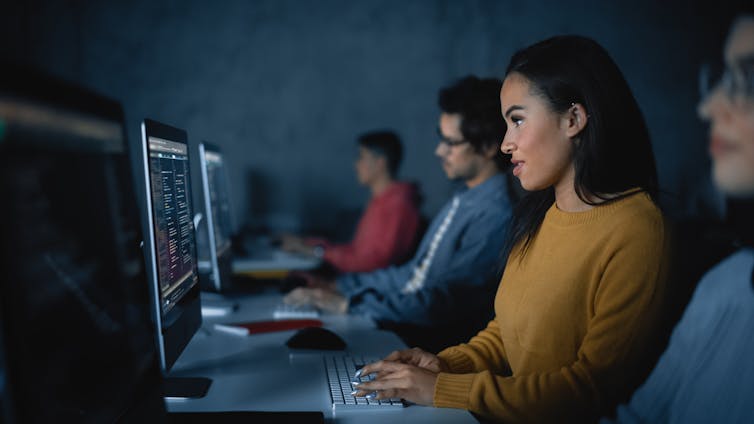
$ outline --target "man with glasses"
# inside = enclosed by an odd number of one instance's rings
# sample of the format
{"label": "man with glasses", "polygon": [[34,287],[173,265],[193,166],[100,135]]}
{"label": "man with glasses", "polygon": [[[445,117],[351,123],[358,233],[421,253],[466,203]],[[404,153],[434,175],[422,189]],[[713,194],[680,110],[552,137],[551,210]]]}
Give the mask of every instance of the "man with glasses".
{"label": "man with glasses", "polygon": [[739,249],[706,274],[699,283],[683,317],[674,330],[667,348],[644,385],[635,392],[629,404],[618,408],[616,422],[708,423],[715,422],[754,423],[754,287],[754,168],[754,13],[738,17],[733,26],[725,48],[726,70],[714,84],[703,84],[707,89],[699,106],[699,115],[710,123],[710,153],[712,158],[714,183],[739,208],[744,208],[747,212],[736,211],[743,218],[737,222],[729,222],[738,238]]}
{"label": "man with glasses", "polygon": [[439,122],[440,139],[435,151],[448,178],[463,181],[463,188],[441,210],[430,225],[413,258],[403,266],[386,268],[370,273],[344,274],[335,281],[310,281],[310,287],[294,289],[285,299],[287,303],[312,305],[331,312],[364,314],[401,335],[407,343],[433,350],[465,340],[486,324],[492,313],[492,305],[502,261],[500,256],[512,207],[508,178],[503,172],[511,163],[501,154],[499,146],[506,129],[500,111],[499,94],[502,83],[496,79],[481,79],[469,76],[442,90],[439,96],[440,115]]}

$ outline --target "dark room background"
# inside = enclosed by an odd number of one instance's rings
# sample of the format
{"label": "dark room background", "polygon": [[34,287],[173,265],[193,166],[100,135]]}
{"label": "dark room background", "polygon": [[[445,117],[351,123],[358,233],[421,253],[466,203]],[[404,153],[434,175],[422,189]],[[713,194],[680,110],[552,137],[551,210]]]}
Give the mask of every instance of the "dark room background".
{"label": "dark room background", "polygon": [[8,3],[0,16],[3,60],[28,65],[75,82],[123,102],[131,143],[138,143],[140,120],[148,117],[187,129],[194,154],[199,140],[209,140],[222,147],[228,156],[236,226],[343,233],[343,218],[361,207],[369,194],[354,178],[355,138],[360,132],[380,128],[394,128],[404,140],[406,150],[400,177],[420,183],[425,199],[423,212],[431,217],[453,191],[435,157],[438,89],[467,74],[501,77],[513,51],[554,34],[575,33],[593,37],[609,50],[625,74],[643,110],[652,135],[666,207],[672,215],[686,217],[706,213],[714,204],[714,196],[707,190],[706,128],[696,117],[698,66],[719,51],[728,22],[723,8],[678,2],[640,1],[623,2],[581,1],[322,0],[212,1],[190,0],[72,1],[33,1]]}

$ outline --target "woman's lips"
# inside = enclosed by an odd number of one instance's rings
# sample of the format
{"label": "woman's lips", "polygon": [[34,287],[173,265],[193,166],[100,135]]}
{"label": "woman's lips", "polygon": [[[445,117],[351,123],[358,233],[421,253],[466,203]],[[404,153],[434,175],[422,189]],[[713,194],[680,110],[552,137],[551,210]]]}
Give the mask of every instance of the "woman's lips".
{"label": "woman's lips", "polygon": [[523,168],[524,163],[523,161],[515,160],[511,160],[511,161],[514,166],[513,170],[512,172],[514,176],[518,176],[522,171],[522,166]]}

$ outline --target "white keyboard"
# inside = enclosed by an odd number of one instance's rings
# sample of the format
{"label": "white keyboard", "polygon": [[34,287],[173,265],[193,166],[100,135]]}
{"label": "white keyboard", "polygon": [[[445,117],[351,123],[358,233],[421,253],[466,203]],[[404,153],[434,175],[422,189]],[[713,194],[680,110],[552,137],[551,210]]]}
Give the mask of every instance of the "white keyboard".
{"label": "white keyboard", "polygon": [[273,314],[273,318],[277,320],[282,319],[315,319],[320,317],[320,312],[315,308],[311,306],[295,306],[282,303],[275,307]]}
{"label": "white keyboard", "polygon": [[354,378],[355,372],[364,365],[378,360],[378,358],[368,358],[359,356],[337,355],[325,355],[323,358],[327,374],[333,409],[338,410],[359,410],[368,409],[377,410],[403,408],[406,405],[399,399],[387,399],[381,400],[369,399],[362,397],[355,397],[351,394],[354,389],[351,383],[353,381],[367,381],[372,379],[372,376],[362,376],[358,379]]}

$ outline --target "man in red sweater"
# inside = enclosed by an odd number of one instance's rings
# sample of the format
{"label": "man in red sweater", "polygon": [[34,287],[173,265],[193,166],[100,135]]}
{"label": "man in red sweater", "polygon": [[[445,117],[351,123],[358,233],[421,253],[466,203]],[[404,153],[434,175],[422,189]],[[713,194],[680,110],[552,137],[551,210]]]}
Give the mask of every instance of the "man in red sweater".
{"label": "man in red sweater", "polygon": [[292,235],[281,236],[282,248],[289,251],[322,258],[340,272],[366,272],[402,263],[412,256],[419,234],[420,225],[419,196],[415,185],[395,180],[402,156],[402,148],[401,141],[395,133],[387,131],[377,131],[364,134],[358,138],[359,156],[355,163],[358,182],[371,190],[371,199],[359,222],[353,240],[344,244],[333,244],[323,239],[305,238]]}

